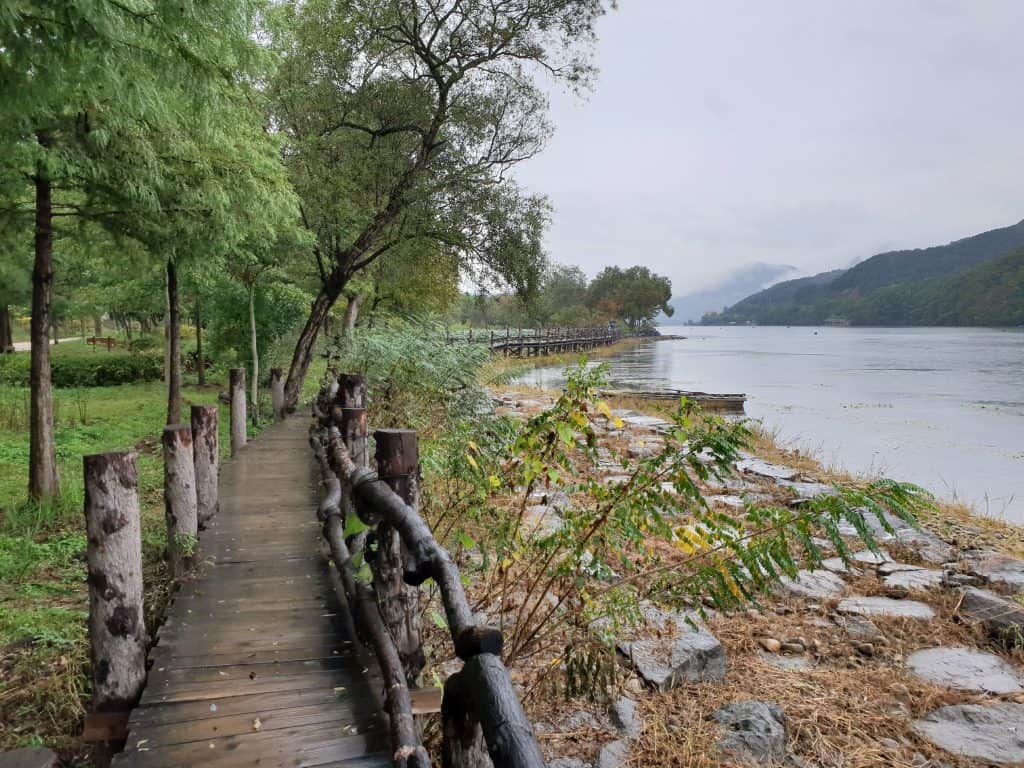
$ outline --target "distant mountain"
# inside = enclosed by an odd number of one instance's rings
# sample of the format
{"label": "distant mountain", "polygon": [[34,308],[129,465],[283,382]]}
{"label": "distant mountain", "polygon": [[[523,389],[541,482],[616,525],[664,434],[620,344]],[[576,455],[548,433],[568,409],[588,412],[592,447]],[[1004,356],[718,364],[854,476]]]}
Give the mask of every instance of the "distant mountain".
{"label": "distant mountain", "polygon": [[768,287],[782,278],[796,271],[794,266],[762,263],[754,263],[732,273],[715,287],[685,294],[673,298],[670,303],[675,312],[671,320],[678,323],[698,322],[705,313],[717,311],[729,306],[755,291]]}
{"label": "distant mountain", "polygon": [[[1019,249],[1024,248],[1024,225],[1024,221],[1015,225],[990,231],[941,246],[883,253],[871,257],[846,270],[838,270],[780,283],[747,297],[719,313],[709,313],[701,319],[705,324],[752,323],[771,325],[817,325],[832,319],[840,319],[854,325],[1016,325],[1023,310],[1020,295],[1013,293],[1013,281],[1019,274]],[[1005,283],[1011,285],[997,309],[982,306],[984,299],[978,286],[987,286],[993,289]]]}

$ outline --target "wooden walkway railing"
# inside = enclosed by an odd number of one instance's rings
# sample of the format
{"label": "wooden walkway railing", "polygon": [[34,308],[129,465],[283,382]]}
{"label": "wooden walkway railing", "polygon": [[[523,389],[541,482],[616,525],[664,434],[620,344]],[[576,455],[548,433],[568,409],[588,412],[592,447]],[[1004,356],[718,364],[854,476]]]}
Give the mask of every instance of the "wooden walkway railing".
{"label": "wooden walkway railing", "polygon": [[443,765],[449,768],[541,768],[545,762],[501,658],[503,640],[500,630],[479,624],[467,601],[457,567],[446,550],[440,546],[417,511],[418,451],[415,431],[383,429],[374,433],[379,474],[367,468],[366,388],[360,376],[340,375],[324,388],[314,404],[314,421],[310,429],[310,443],[322,472],[323,492],[319,511],[325,536],[339,571],[345,595],[355,615],[356,626],[375,653],[383,675],[395,766],[423,768],[430,765],[429,757],[419,741],[409,687],[424,664],[419,638],[420,605],[416,588],[429,578],[438,585],[455,653],[464,662],[463,669],[446,680],[442,703]]}
{"label": "wooden walkway railing", "polygon": [[446,335],[448,343],[474,343],[486,345],[492,352],[501,354],[506,357],[528,357],[586,350],[613,343],[621,338],[621,334],[616,326],[601,326],[592,328],[561,328],[519,329],[513,332],[509,327],[503,331],[487,330],[470,330],[464,333]]}

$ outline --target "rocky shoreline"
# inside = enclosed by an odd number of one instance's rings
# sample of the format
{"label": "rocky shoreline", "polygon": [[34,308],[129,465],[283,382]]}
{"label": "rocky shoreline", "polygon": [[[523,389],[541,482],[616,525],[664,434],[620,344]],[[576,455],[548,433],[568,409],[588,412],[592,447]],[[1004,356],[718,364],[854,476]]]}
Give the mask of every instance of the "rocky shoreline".
{"label": "rocky shoreline", "polygon": [[[774,599],[745,612],[721,616],[710,610],[705,623],[693,612],[666,612],[653,605],[643,605],[644,622],[633,635],[616,640],[621,662],[629,671],[622,695],[606,710],[592,707],[546,714],[535,724],[555,768],[574,768],[655,765],[659,748],[652,740],[680,738],[682,724],[657,714],[688,691],[699,690],[702,698],[727,701],[699,715],[717,748],[716,757],[687,764],[791,765],[796,766],[874,764],[828,759],[829,749],[807,750],[804,745],[815,726],[780,702],[751,695],[765,685],[797,694],[808,678],[843,677],[862,669],[891,680],[888,690],[878,693],[878,709],[887,721],[901,724],[894,732],[863,735],[887,764],[912,766],[1011,765],[1024,762],[1024,673],[1021,649],[1024,627],[1024,560],[994,548],[976,545],[968,531],[953,536],[888,518],[890,530],[868,516],[879,551],[858,550],[845,563],[826,540],[816,542],[829,556],[819,570],[801,570],[795,579],[784,579]],[[702,488],[709,503],[726,511],[750,501],[798,505],[815,496],[836,492],[823,473],[747,454],[737,463],[735,475]],[[618,409],[623,426],[601,439],[627,441],[629,456],[642,457],[661,444],[660,434],[669,424],[658,416]],[[548,395],[509,390],[493,392],[498,411],[523,418],[548,405]],[[730,672],[737,667],[758,669],[758,685],[748,685]],[[609,461],[598,469],[611,483],[623,469]],[[549,526],[557,517],[557,508],[542,513]],[[872,719],[866,715],[863,727],[869,732]],[[585,732],[583,741],[570,735]]]}

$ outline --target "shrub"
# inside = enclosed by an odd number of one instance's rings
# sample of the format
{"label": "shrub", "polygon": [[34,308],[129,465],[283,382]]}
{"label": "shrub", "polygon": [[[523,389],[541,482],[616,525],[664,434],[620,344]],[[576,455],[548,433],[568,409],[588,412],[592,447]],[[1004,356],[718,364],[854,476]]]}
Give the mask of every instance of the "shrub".
{"label": "shrub", "polygon": [[[59,388],[111,386],[157,380],[163,376],[164,360],[162,353],[137,352],[133,353],[106,353],[94,356],[55,356],[51,358],[52,386]],[[17,386],[28,386],[30,381],[30,356],[26,354],[0,356],[0,385]]]}

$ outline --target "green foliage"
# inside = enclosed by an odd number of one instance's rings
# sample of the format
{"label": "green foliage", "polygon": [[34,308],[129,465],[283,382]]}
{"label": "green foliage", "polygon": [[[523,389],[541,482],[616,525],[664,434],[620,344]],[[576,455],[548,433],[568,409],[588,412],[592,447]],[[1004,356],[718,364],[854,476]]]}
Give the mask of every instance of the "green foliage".
{"label": "green foliage", "polygon": [[489,359],[489,351],[481,345],[447,344],[443,330],[426,325],[399,321],[384,329],[360,331],[350,338],[337,340],[327,346],[330,360],[341,372],[365,375],[370,398],[370,422],[379,427],[414,428],[421,430],[428,436],[436,434],[452,424],[459,417],[479,411],[487,397],[478,384],[480,372]]}
{"label": "green foliage", "polygon": [[597,275],[588,288],[587,305],[600,315],[622,320],[630,327],[636,329],[650,324],[660,311],[671,317],[674,311],[669,303],[672,295],[671,280],[653,273],[647,267],[635,266],[629,268],[607,267]]}
{"label": "green foliage", "polygon": [[[650,457],[634,460],[614,449],[603,459],[623,467],[620,480],[604,480],[599,471],[598,432],[622,425],[595,393],[604,381],[604,369],[582,366],[569,372],[565,389],[553,406],[529,419],[499,451],[468,443],[465,461],[478,477],[475,489],[488,491],[492,501],[469,509],[487,535],[482,543],[488,591],[483,603],[507,606],[501,621],[508,623],[506,656],[510,662],[521,656],[546,651],[557,640],[559,623],[572,622],[589,634],[594,624],[617,627],[637,618],[639,601],[646,599],[702,612],[707,601],[720,610],[734,609],[771,590],[782,576],[793,576],[800,567],[816,568],[823,556],[813,538],[821,535],[833,542],[842,557],[850,553],[838,530],[841,523],[851,523],[860,539],[872,549],[876,546],[864,516],[874,516],[889,530],[886,512],[910,523],[931,498],[919,488],[883,480],[861,488],[839,488],[837,495],[822,497],[797,509],[748,505],[742,510],[724,514],[707,505],[698,482],[729,476],[750,434],[744,424],[705,415],[685,399],[664,417],[670,422],[663,447]],[[572,656],[570,689],[590,676],[601,679],[600,655],[592,649],[579,658]],[[548,502],[557,493],[569,494],[573,502],[553,509]]]}
{"label": "green foliage", "polygon": [[703,318],[704,324],[741,323],[816,325],[832,317],[842,317],[854,325],[946,325],[1015,326],[1024,322],[1024,222],[932,248],[878,254],[845,271],[839,270],[780,283],[747,298],[720,313],[710,313]]}
{"label": "green foliage", "polygon": [[[105,352],[87,356],[54,356],[51,361],[51,374],[53,386],[57,388],[102,387],[159,380],[163,376],[164,368],[163,353],[143,352]],[[0,356],[0,385],[19,387],[29,385],[30,356],[26,354]]]}

